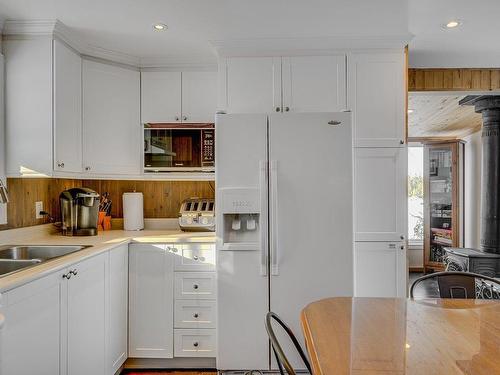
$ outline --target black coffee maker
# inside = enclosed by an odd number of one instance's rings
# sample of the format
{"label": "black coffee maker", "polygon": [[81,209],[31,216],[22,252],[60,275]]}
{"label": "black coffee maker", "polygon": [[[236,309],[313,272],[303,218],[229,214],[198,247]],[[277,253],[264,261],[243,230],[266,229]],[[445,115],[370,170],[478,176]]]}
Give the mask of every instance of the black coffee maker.
{"label": "black coffee maker", "polygon": [[99,200],[99,194],[92,190],[87,188],[74,188],[63,191],[60,195],[60,200],[62,219],[62,234],[68,236],[90,236],[97,235]]}

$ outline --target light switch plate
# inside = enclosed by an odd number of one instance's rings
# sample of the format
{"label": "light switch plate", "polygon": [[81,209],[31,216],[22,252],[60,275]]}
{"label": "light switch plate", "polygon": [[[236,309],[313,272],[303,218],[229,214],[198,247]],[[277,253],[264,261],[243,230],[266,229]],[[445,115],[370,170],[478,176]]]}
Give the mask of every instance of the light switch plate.
{"label": "light switch plate", "polygon": [[44,216],[39,213],[42,211],[43,211],[43,201],[38,201],[36,202],[35,203],[35,218],[38,219],[42,219],[43,217]]}

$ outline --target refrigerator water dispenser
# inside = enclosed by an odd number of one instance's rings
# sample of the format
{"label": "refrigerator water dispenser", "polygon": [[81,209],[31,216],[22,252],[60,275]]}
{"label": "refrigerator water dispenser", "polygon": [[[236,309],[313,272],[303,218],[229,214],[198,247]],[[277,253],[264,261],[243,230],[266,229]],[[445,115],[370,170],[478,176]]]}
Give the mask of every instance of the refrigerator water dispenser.
{"label": "refrigerator water dispenser", "polygon": [[260,190],[255,188],[225,188],[219,190],[219,199],[220,205],[218,206],[220,223],[218,224],[222,228],[222,234],[218,239],[221,243],[220,250],[259,250],[261,246],[261,201]]}

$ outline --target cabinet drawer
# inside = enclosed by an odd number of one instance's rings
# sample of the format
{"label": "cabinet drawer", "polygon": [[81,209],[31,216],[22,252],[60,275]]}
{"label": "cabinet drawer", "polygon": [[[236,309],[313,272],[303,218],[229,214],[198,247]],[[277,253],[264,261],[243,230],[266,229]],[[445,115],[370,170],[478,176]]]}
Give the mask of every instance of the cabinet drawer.
{"label": "cabinet drawer", "polygon": [[215,299],[216,295],[216,286],[215,273],[209,272],[177,272],[175,275],[175,299]]}
{"label": "cabinet drawer", "polygon": [[215,357],[216,353],[216,342],[215,329],[174,329],[174,357]]}
{"label": "cabinet drawer", "polygon": [[216,305],[215,301],[195,300],[175,300],[174,321],[175,328],[215,328],[216,310],[215,312]]}
{"label": "cabinet drawer", "polygon": [[176,255],[175,260],[175,271],[215,271],[215,244],[183,244],[176,246],[175,245],[170,249]]}

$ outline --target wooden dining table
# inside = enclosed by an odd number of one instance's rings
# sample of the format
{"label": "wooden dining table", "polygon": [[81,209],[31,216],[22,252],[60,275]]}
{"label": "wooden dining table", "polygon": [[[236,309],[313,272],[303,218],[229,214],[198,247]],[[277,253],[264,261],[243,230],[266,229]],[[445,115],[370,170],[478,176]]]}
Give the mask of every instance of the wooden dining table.
{"label": "wooden dining table", "polygon": [[489,375],[500,374],[500,302],[483,300],[433,299],[414,300],[408,299],[376,298],[353,298],[344,297],[326,299],[311,303],[302,310],[301,321],[307,349],[311,363],[313,375],[376,374],[434,375]]}

